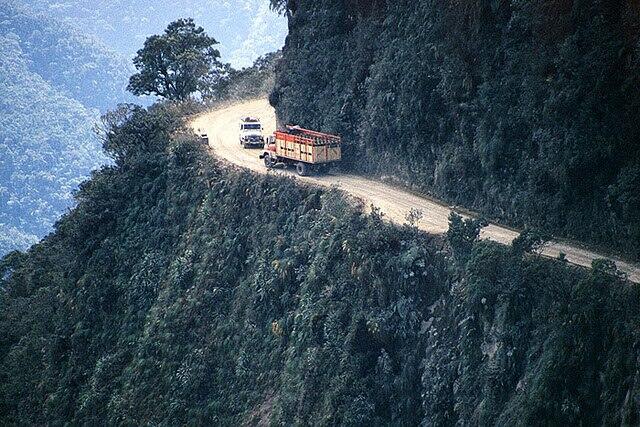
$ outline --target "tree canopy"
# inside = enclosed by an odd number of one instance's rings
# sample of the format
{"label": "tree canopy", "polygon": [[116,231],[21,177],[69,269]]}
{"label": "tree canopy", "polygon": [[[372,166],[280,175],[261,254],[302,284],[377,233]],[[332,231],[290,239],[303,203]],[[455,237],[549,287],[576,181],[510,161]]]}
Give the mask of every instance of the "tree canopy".
{"label": "tree canopy", "polygon": [[207,34],[202,27],[197,27],[192,19],[180,19],[170,24],[162,35],[153,35],[146,40],[143,48],[138,51],[134,60],[134,64],[138,72],[131,77],[128,88],[134,95],[156,95],[166,99],[175,100],[185,100],[192,94],[202,89],[206,81],[222,71],[222,65],[218,60],[221,54],[214,47],[218,42]]}

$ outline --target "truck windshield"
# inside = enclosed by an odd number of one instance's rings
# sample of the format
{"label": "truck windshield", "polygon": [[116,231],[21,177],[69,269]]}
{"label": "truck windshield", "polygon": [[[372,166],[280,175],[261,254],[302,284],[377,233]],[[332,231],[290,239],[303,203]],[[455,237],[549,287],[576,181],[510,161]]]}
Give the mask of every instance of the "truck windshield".
{"label": "truck windshield", "polygon": [[244,130],[259,130],[261,129],[261,125],[259,124],[244,124],[243,127]]}

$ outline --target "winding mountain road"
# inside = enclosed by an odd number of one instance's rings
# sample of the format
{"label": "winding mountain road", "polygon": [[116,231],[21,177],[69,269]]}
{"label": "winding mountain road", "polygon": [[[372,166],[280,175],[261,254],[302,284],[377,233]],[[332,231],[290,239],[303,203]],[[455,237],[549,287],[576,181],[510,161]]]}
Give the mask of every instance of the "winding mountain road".
{"label": "winding mountain road", "polygon": [[[297,177],[300,181],[328,187],[336,187],[355,197],[362,199],[366,206],[373,205],[379,208],[388,220],[399,224],[407,223],[406,217],[413,208],[422,212],[423,216],[415,225],[427,233],[442,234],[448,229],[448,219],[451,209],[434,201],[414,195],[401,189],[376,181],[355,175],[339,174],[304,177]],[[209,138],[209,144],[217,156],[230,162],[259,173],[273,173],[289,175],[296,175],[292,170],[267,170],[258,156],[262,150],[244,149],[240,146],[238,136],[240,118],[250,116],[259,117],[263,124],[266,136],[276,130],[276,113],[265,98],[251,101],[235,103],[200,115],[192,120],[191,126],[196,133],[206,133]],[[606,257],[597,253],[563,242],[554,242],[545,245],[540,252],[544,256],[555,258],[564,253],[568,262],[585,267],[590,267],[593,260]],[[518,236],[518,231],[492,224],[482,229],[481,238],[491,240],[508,245]],[[614,258],[619,269],[627,275],[630,281],[640,284],[640,266]]]}

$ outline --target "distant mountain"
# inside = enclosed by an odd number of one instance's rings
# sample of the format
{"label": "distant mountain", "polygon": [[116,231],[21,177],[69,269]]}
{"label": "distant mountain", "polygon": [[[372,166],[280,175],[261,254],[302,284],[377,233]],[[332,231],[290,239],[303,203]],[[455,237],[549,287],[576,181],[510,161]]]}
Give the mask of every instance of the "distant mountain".
{"label": "distant mountain", "polygon": [[203,0],[184,0],[177,6],[173,1],[137,1],[107,0],[98,2],[79,0],[45,0],[37,3],[24,0],[3,0],[0,4],[0,141],[0,256],[14,249],[25,249],[49,232],[62,213],[73,205],[72,193],[91,171],[107,161],[91,129],[100,114],[123,102],[139,101],[126,92],[128,78],[134,71],[130,58],[150,34],[162,32],[169,22],[179,17],[191,16],[219,41],[224,61],[231,62],[236,67],[249,66],[257,57],[281,47],[286,33],[286,22],[269,10],[269,2],[261,0],[226,1],[214,4]]}
{"label": "distant mountain", "polygon": [[126,82],[131,69],[123,58],[95,41],[79,34],[67,26],[32,11],[15,2],[3,2],[0,6],[0,255],[14,249],[24,249],[49,232],[60,215],[73,204],[72,192],[92,171],[107,161],[92,130],[100,112],[113,107],[119,102],[134,99],[125,93]]}
{"label": "distant mountain", "polygon": [[26,65],[29,71],[39,75],[56,89],[90,107],[98,108],[103,111],[110,108],[123,101],[133,99],[126,91],[128,77],[133,73],[133,66],[128,58],[111,50],[97,40],[82,34],[71,27],[47,16],[20,2],[10,1],[0,4],[0,36],[14,35],[27,61]]}
{"label": "distant mountain", "polygon": [[92,131],[93,124],[98,116],[98,111],[88,109],[79,102],[69,98],[38,75],[30,71],[28,58],[21,49],[19,37],[13,35],[0,37],[0,254],[19,248],[24,249],[48,232],[62,212],[72,205],[72,192],[91,170],[106,162]]}
{"label": "distant mountain", "polygon": [[192,17],[212,35],[217,39],[224,61],[229,62],[235,67],[250,66],[257,57],[281,48],[287,32],[286,20],[270,11],[268,0],[226,0],[214,2],[207,0],[182,0],[178,4],[171,0],[105,0],[97,2],[93,0],[44,0],[30,6],[96,37],[119,52],[131,56],[137,51],[149,35],[161,32],[169,22],[181,17]]}

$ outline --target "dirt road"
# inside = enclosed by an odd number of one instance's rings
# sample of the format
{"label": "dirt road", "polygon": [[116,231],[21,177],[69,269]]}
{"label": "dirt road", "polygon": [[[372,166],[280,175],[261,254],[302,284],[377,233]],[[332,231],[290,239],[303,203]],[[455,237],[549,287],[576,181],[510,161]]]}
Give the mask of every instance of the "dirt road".
{"label": "dirt road", "polygon": [[[341,174],[297,178],[302,181],[323,186],[334,186],[364,201],[366,206],[373,205],[379,208],[384,213],[385,218],[399,224],[407,223],[407,215],[412,208],[420,210],[424,215],[416,224],[418,228],[430,233],[444,233],[448,227],[449,208],[428,199],[422,198],[397,188],[376,181],[353,175]],[[260,173],[274,173],[295,175],[293,171],[274,170],[268,172],[259,158],[260,150],[242,148],[238,138],[240,117],[253,116],[261,118],[266,134],[270,134],[275,130],[276,124],[275,112],[266,100],[255,100],[236,104],[200,115],[192,121],[191,126],[197,132],[205,132],[209,137],[209,142],[216,155],[228,161]],[[568,261],[577,265],[589,267],[594,259],[603,258],[602,255],[561,242],[546,245],[541,254],[550,257],[557,257],[561,252],[565,254]],[[515,231],[492,224],[482,230],[480,237],[508,245],[519,234]],[[619,269],[627,274],[631,281],[640,283],[640,267],[620,260],[615,260]]]}

